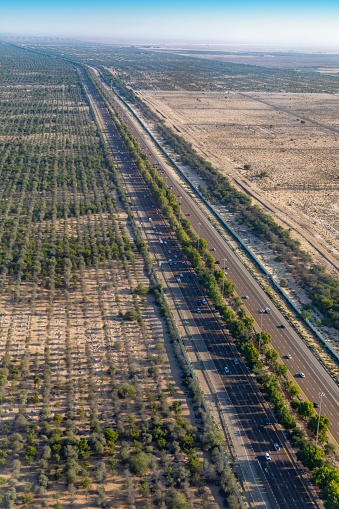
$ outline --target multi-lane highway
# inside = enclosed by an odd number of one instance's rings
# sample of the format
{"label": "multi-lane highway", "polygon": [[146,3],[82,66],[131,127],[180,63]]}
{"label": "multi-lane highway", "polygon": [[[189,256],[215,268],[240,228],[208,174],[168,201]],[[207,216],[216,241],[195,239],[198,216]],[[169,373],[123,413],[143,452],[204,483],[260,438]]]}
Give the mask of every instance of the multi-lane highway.
{"label": "multi-lane highway", "polygon": [[[269,298],[224,239],[212,225],[203,204],[197,198],[193,199],[187,187],[171,167],[165,164],[163,158],[144,129],[140,125],[123,106],[111,91],[116,106],[125,121],[141,145],[148,153],[152,163],[162,168],[165,173],[167,183],[177,195],[181,197],[181,206],[183,215],[190,215],[189,219],[197,232],[208,241],[209,248],[216,248],[213,254],[220,262],[221,268],[226,258],[226,264],[229,268],[228,275],[235,283],[237,293],[241,296],[248,295],[249,299],[244,302],[248,312],[255,318],[256,322],[272,335],[272,345],[279,353],[282,360],[287,366],[291,377],[297,382],[301,389],[304,397],[315,403],[319,403],[319,393],[324,394],[322,401],[322,414],[327,416],[331,420],[330,431],[334,442],[339,446],[339,421],[338,417],[339,403],[339,389],[337,384],[275,305]],[[262,315],[258,312],[266,307],[270,308],[272,313]],[[301,372],[305,374],[305,378],[299,377]],[[287,355],[293,357],[288,360]],[[281,324],[285,328],[280,328]]]}
{"label": "multi-lane highway", "polygon": [[[220,388],[218,396],[226,411],[232,411],[234,426],[241,438],[244,455],[239,459],[240,471],[249,490],[245,495],[251,507],[282,509],[298,508],[302,509],[319,507],[317,501],[297,465],[285,437],[266,408],[264,400],[241,358],[237,354],[233,341],[220,318],[209,304],[198,304],[205,295],[194,273],[184,261],[179,245],[173,237],[160,212],[153,202],[149,191],[131,160],[105,105],[89,81],[83,75],[88,90],[105,135],[135,205],[135,210],[144,218],[152,217],[152,222],[143,225],[153,254],[165,262],[171,257],[176,262],[173,266],[163,263],[163,275],[169,290],[174,297],[174,304],[179,315],[195,345],[205,357],[205,365]],[[173,184],[182,197],[182,213],[190,213],[193,220],[201,222],[201,234],[208,239],[216,249],[216,253],[222,260],[226,251],[222,241],[213,236],[209,239],[208,234],[212,229],[210,223],[182,187],[173,179]],[[229,254],[228,261],[231,270],[235,272],[238,261]],[[249,295],[248,304],[254,299],[254,294],[245,285],[243,289]],[[158,243],[159,230],[166,243]],[[280,444],[281,448],[277,452],[273,446],[274,442]],[[264,418],[268,419],[274,424],[264,425]],[[272,460],[266,460],[264,455],[269,452]],[[196,312],[200,305],[201,313]],[[266,305],[263,299],[261,306]]]}

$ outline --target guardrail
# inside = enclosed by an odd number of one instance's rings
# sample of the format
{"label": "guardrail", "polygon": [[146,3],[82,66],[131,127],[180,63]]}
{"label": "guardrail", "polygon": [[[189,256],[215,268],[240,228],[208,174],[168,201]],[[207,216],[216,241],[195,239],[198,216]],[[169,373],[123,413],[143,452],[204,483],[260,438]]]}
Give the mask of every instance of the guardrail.
{"label": "guardrail", "polygon": [[239,236],[229,225],[208,200],[203,195],[181,168],[166,151],[136,114],[123,96],[122,96],[117,88],[112,88],[114,92],[124,104],[138,122],[147,133],[165,157],[176,169],[213,214],[231,234],[235,239],[252,259],[263,273],[270,278],[271,282],[287,302],[303,321],[335,358],[339,362],[339,355],[327,342],[311,322],[302,315],[302,312],[290,298],[279,284],[278,284],[256,256],[242,240]]}

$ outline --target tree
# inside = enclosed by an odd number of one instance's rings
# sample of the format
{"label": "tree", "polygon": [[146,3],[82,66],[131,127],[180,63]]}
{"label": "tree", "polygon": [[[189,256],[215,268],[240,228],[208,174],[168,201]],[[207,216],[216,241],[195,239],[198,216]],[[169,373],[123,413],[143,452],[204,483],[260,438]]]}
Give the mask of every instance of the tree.
{"label": "tree", "polygon": [[325,500],[325,505],[326,509],[339,509],[339,470],[326,465],[315,469],[314,474],[312,480],[317,483],[321,490],[322,496]]}
{"label": "tree", "polygon": [[275,363],[274,368],[274,370],[277,376],[280,377],[286,376],[288,369],[286,365],[279,363]]}
{"label": "tree", "polygon": [[264,346],[270,343],[272,339],[272,335],[266,331],[262,331],[260,335],[260,332],[257,332],[255,335],[257,343],[259,344],[259,339],[260,341],[260,345],[263,346]]}
{"label": "tree", "polygon": [[138,318],[138,312],[134,309],[130,310],[128,310],[124,315],[124,319],[128,321],[136,321]]}
{"label": "tree", "polygon": [[307,400],[300,403],[298,408],[298,412],[301,417],[305,419],[306,417],[310,417],[313,415],[314,411],[313,403],[311,403],[311,402]]}
{"label": "tree", "polygon": [[241,347],[241,351],[243,355],[248,363],[248,364],[251,369],[257,364],[259,356],[259,353],[257,349],[252,343],[246,342]]}
{"label": "tree", "polygon": [[172,498],[169,505],[170,509],[190,509],[191,506],[186,497],[182,492],[177,491],[173,493]]}
{"label": "tree", "polygon": [[277,361],[279,355],[277,351],[275,349],[271,348],[267,348],[265,352],[265,356],[268,362],[272,362]]}
{"label": "tree", "polygon": [[129,462],[131,470],[135,475],[142,475],[146,473],[148,471],[150,463],[151,458],[148,454],[142,451],[138,451],[132,453],[129,459]]}
{"label": "tree", "polygon": [[291,380],[285,380],[284,382],[283,380],[283,385],[288,392],[289,392],[292,397],[295,397],[299,395],[301,390],[300,387]]}
{"label": "tree", "polygon": [[312,443],[307,442],[303,442],[300,449],[297,453],[297,457],[305,466],[311,470],[316,469],[314,468],[323,466],[324,460],[324,454],[323,450],[319,447]]}
{"label": "tree", "polygon": [[136,294],[141,295],[146,295],[148,293],[149,289],[143,284],[145,283],[139,282],[135,291]]}
{"label": "tree", "polygon": [[309,429],[315,434],[317,433],[318,425],[318,420],[319,422],[319,440],[322,442],[326,442],[327,438],[326,434],[328,430],[330,423],[330,419],[325,416],[320,416],[320,420],[318,415],[313,415],[310,419],[308,423],[308,429]]}
{"label": "tree", "polygon": [[33,501],[33,494],[29,493],[25,493],[22,498],[22,503],[25,505]]}
{"label": "tree", "polygon": [[25,459],[28,464],[32,463],[37,453],[37,449],[33,446],[27,446],[27,447],[25,451]]}
{"label": "tree", "polygon": [[132,398],[135,396],[136,392],[136,388],[133,385],[125,383],[121,385],[120,385],[117,390],[117,393],[120,398],[125,398],[129,397]]}
{"label": "tree", "polygon": [[91,485],[91,481],[88,477],[84,477],[86,478],[82,479],[81,484],[86,491],[88,490]]}

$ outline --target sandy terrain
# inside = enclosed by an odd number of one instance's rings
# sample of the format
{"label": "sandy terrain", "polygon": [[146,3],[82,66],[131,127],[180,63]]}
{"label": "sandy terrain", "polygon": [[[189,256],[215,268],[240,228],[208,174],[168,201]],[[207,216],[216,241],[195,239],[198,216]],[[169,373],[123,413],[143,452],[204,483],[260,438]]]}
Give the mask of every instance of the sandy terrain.
{"label": "sandy terrain", "polygon": [[[176,127],[209,160],[226,173],[249,184],[271,203],[282,207],[299,222],[303,222],[326,241],[327,248],[339,260],[339,171],[337,162],[339,147],[339,123],[337,115],[339,104],[339,96],[327,94],[288,94],[228,93],[142,92],[141,97],[154,109],[164,115],[169,126]],[[243,170],[244,163],[252,166],[250,170]]]}

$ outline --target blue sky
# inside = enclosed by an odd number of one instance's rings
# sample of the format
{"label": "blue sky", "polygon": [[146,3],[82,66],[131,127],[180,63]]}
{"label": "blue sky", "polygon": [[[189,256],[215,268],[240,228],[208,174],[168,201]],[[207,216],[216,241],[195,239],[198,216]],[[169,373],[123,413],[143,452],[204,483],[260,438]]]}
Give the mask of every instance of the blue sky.
{"label": "blue sky", "polygon": [[339,0],[310,1],[302,0],[269,0],[204,0],[145,0],[141,1],[133,0],[43,0],[0,0],[0,33],[9,32],[45,35],[89,37],[94,36],[131,39],[135,40],[142,39],[151,41],[173,39],[190,41],[237,43],[265,43],[293,45],[319,45],[339,47]]}

